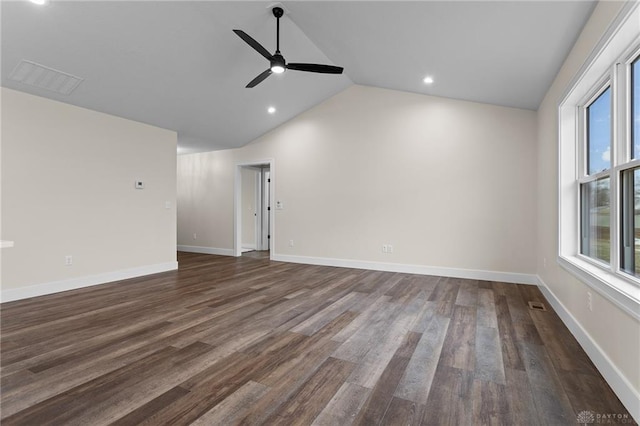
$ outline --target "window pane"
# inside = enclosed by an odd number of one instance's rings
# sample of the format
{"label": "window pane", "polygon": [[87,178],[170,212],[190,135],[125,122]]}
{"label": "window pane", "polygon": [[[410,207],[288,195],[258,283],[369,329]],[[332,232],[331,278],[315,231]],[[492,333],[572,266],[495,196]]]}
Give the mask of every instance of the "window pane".
{"label": "window pane", "polygon": [[610,168],[611,163],[610,159],[611,149],[611,99],[610,88],[607,88],[596,100],[587,107],[587,148],[588,174],[594,174]]}
{"label": "window pane", "polygon": [[587,256],[609,263],[610,259],[610,178],[606,177],[581,185],[581,199],[582,221],[581,234],[582,240],[581,249],[581,253]]}
{"label": "window pane", "polygon": [[636,158],[640,157],[640,57],[633,62],[631,72],[631,85],[632,89],[631,96],[632,94],[631,105],[631,117],[632,122],[631,125],[632,147],[632,158],[636,159]]}
{"label": "window pane", "polygon": [[640,276],[640,168],[625,171],[622,175],[622,216],[621,220],[622,224],[621,229],[622,233],[621,244],[621,269],[635,276]]}

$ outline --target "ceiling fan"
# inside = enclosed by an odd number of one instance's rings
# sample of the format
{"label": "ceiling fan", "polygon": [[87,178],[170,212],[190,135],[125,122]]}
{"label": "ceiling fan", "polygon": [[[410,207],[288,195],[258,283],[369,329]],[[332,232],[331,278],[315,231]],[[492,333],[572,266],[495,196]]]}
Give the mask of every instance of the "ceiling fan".
{"label": "ceiling fan", "polygon": [[280,7],[275,6],[272,11],[277,20],[277,44],[275,53],[272,55],[258,42],[242,30],[234,29],[233,32],[235,33],[249,45],[269,61],[271,66],[247,84],[246,88],[253,88],[264,80],[273,73],[277,74],[282,73],[287,69],[301,71],[332,74],[341,74],[344,68],[336,66],[307,63],[286,63],[285,59],[281,54],[279,47],[279,19],[284,15],[284,10]]}

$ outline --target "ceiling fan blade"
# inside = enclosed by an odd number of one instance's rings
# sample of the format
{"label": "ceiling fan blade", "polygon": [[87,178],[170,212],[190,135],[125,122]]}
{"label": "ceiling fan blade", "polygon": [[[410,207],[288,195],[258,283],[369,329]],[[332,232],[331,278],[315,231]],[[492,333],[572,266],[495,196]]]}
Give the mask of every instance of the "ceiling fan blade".
{"label": "ceiling fan blade", "polygon": [[241,30],[234,29],[233,32],[235,33],[248,44],[259,53],[268,60],[271,60],[272,55],[258,42],[250,36]]}
{"label": "ceiling fan blade", "polygon": [[260,74],[250,82],[247,84],[246,88],[253,88],[264,80],[269,76],[273,73],[272,72],[271,69],[268,69]]}
{"label": "ceiling fan blade", "polygon": [[314,64],[308,63],[288,63],[286,66],[287,69],[310,72],[320,73],[337,74],[341,74],[343,71],[343,67],[334,66],[330,65]]}

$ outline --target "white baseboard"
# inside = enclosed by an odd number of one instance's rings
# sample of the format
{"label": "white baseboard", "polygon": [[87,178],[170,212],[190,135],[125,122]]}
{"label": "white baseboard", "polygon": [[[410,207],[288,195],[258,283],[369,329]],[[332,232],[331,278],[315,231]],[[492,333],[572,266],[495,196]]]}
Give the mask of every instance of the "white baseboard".
{"label": "white baseboard", "polygon": [[178,262],[167,262],[165,263],[151,265],[87,276],[70,279],[38,284],[20,288],[1,290],[0,295],[0,299],[2,303],[34,297],[87,287],[122,280],[178,269]]}
{"label": "white baseboard", "polygon": [[234,256],[235,254],[233,249],[228,249],[198,246],[178,245],[176,250],[181,251],[195,253],[208,254],[228,256]]}
{"label": "white baseboard", "polygon": [[363,269],[392,272],[397,272],[424,275],[440,276],[458,278],[505,282],[510,283],[535,285],[538,283],[536,274],[527,274],[506,272],[450,268],[403,264],[353,260],[345,259],[325,258],[289,255],[273,254],[270,260],[295,263]]}
{"label": "white baseboard", "polygon": [[634,388],[628,380],[613,363],[606,354],[549,288],[538,275],[538,286],[545,297],[584,350],[623,404],[634,418],[636,422],[640,423],[640,395]]}

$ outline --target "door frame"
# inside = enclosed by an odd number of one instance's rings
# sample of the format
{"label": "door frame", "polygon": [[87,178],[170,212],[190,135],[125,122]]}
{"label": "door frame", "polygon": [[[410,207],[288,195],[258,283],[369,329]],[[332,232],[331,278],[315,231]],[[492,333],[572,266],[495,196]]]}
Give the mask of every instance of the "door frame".
{"label": "door frame", "polygon": [[[273,214],[270,197],[271,191],[271,173],[269,168],[262,166],[257,174],[256,199],[256,223],[255,227],[256,231],[256,250],[271,250],[270,233],[271,235],[270,220]],[[267,197],[264,196],[266,188],[268,188],[268,193]]]}
{"label": "door frame", "polygon": [[[234,245],[233,250],[235,258],[241,256],[242,252],[242,193],[242,178],[241,169],[244,167],[256,167],[268,165],[269,167],[271,183],[269,198],[270,205],[273,206],[275,198],[275,186],[273,185],[275,181],[275,163],[273,158],[269,159],[236,163],[235,168],[234,195]],[[269,220],[270,236],[271,236],[269,244],[270,248],[270,258],[273,258],[273,254],[275,245],[275,218],[274,211],[272,208]]]}

